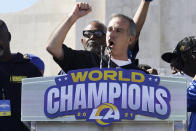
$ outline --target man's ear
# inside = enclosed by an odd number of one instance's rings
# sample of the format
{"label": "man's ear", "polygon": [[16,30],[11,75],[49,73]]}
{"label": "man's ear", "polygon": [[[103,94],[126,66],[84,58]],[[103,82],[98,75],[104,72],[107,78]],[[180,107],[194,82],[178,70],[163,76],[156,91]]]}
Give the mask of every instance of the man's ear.
{"label": "man's ear", "polygon": [[132,48],[133,48],[135,44],[135,40],[136,40],[134,36],[131,36],[129,42],[129,47]]}

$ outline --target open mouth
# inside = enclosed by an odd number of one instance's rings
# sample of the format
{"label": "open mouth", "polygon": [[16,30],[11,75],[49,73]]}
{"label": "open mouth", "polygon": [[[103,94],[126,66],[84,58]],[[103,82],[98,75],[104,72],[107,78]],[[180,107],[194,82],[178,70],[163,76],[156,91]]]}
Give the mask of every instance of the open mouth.
{"label": "open mouth", "polygon": [[109,45],[108,46],[109,48],[113,48],[114,44],[114,42],[110,40],[109,41]]}
{"label": "open mouth", "polygon": [[112,49],[114,45],[114,42],[110,40],[107,42],[109,43],[106,48],[111,54],[112,50]]}

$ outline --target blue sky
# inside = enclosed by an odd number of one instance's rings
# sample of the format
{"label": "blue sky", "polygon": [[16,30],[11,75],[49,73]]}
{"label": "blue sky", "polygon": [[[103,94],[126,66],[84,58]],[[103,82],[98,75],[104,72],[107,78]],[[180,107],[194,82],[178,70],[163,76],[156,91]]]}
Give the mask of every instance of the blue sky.
{"label": "blue sky", "polygon": [[0,0],[0,13],[4,13],[13,12],[19,11],[29,7],[36,3],[38,0]]}

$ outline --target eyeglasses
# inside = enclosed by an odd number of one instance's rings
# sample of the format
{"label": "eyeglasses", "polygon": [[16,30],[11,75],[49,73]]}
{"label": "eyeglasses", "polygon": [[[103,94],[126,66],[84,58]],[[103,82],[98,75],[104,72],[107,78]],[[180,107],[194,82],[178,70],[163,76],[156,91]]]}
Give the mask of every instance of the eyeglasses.
{"label": "eyeglasses", "polygon": [[101,37],[105,35],[106,34],[102,31],[98,30],[84,30],[83,32],[83,36],[87,38],[89,38],[93,35],[96,37]]}

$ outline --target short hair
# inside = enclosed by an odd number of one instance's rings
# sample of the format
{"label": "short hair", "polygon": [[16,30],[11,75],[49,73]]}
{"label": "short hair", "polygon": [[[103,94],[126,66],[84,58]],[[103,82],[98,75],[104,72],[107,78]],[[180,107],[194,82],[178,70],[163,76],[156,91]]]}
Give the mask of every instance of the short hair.
{"label": "short hair", "polygon": [[105,34],[107,30],[107,27],[101,22],[97,20],[92,20],[94,21],[90,21],[87,26],[92,23],[96,23],[100,25],[101,29],[102,27]]}
{"label": "short hair", "polygon": [[125,15],[121,14],[113,14],[110,18],[110,20],[116,17],[122,18],[127,20],[129,23],[128,34],[132,36],[136,36],[136,25],[133,20],[133,19]]}
{"label": "short hair", "polygon": [[11,39],[11,35],[7,27],[6,23],[2,20],[0,18],[0,33],[1,39],[2,39],[9,42]]}

